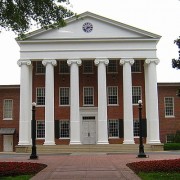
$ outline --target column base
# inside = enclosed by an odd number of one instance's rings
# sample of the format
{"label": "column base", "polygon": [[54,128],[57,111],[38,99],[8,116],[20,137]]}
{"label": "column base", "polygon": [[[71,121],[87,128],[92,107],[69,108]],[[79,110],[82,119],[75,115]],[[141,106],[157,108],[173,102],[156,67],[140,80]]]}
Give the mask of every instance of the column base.
{"label": "column base", "polygon": [[134,140],[125,140],[124,139],[123,144],[135,144]]}
{"label": "column base", "polygon": [[80,145],[83,144],[79,141],[70,141],[70,145]]}
{"label": "column base", "polygon": [[151,140],[146,144],[161,144],[160,140]]}
{"label": "column base", "polygon": [[56,145],[55,142],[51,141],[47,141],[49,142],[44,142],[43,146],[44,145]]}
{"label": "column base", "polygon": [[30,142],[26,141],[21,141],[17,143],[19,144],[17,145],[23,145],[21,146],[26,145],[32,145]]}
{"label": "column base", "polygon": [[109,142],[107,141],[98,141],[97,144],[109,144]]}

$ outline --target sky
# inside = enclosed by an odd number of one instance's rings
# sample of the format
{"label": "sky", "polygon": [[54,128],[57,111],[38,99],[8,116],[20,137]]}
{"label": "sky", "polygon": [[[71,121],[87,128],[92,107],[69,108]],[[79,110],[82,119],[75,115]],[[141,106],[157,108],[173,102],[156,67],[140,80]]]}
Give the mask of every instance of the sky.
{"label": "sky", "polygon": [[[158,82],[180,82],[180,70],[173,69],[171,65],[171,61],[173,58],[178,59],[178,47],[174,44],[174,40],[180,36],[180,0],[110,0],[70,0],[70,5],[67,6],[73,11],[78,14],[88,11],[120,22],[126,24],[148,31],[162,36],[157,46],[157,56],[161,62],[157,66],[157,78]],[[17,62],[20,56],[19,50],[20,50],[15,40],[16,35],[12,32],[4,31],[0,33],[0,85],[20,84],[20,67],[18,67]]]}

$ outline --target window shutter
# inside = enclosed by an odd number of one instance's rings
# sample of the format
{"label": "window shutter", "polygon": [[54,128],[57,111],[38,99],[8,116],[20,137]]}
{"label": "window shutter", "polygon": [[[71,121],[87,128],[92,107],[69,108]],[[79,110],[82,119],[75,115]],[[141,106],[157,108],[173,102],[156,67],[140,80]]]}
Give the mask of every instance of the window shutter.
{"label": "window shutter", "polygon": [[124,130],[123,119],[119,119],[119,138],[123,138],[124,136]]}
{"label": "window shutter", "polygon": [[59,120],[55,120],[55,138],[58,139],[59,139]]}
{"label": "window shutter", "polygon": [[146,119],[142,119],[142,137],[147,137],[147,120]]}

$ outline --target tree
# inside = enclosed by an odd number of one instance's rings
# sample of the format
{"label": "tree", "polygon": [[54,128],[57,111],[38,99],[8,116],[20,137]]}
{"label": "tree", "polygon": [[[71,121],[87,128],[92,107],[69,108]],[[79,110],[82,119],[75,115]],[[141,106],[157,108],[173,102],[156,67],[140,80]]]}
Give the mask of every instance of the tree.
{"label": "tree", "polygon": [[45,29],[52,28],[61,27],[65,25],[65,23],[64,19],[73,15],[74,13],[66,8],[63,4],[64,3],[69,3],[69,1],[67,0],[0,0],[0,25],[1,29],[11,30],[13,31],[21,37],[23,37],[24,33],[28,32],[31,26],[36,25],[41,28],[47,28]]}
{"label": "tree", "polygon": [[178,46],[179,50],[178,52],[179,54],[179,58],[177,59],[172,59],[172,67],[175,68],[180,69],[180,37],[173,42]]}

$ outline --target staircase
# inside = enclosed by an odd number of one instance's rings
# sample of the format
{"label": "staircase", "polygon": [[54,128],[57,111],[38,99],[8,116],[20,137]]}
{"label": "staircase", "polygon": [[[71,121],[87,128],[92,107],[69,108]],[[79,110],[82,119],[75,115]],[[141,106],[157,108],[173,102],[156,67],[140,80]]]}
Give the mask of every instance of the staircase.
{"label": "staircase", "polygon": [[[37,145],[37,153],[40,154],[58,154],[63,153],[61,154],[67,153],[71,154],[72,153],[116,153],[139,152],[139,145],[137,144],[109,144],[105,145]],[[144,144],[144,150],[145,152],[152,151],[163,151],[163,144],[156,144],[152,145],[148,144]],[[20,145],[16,146],[16,152],[19,153],[31,153],[31,146],[18,146]]]}

